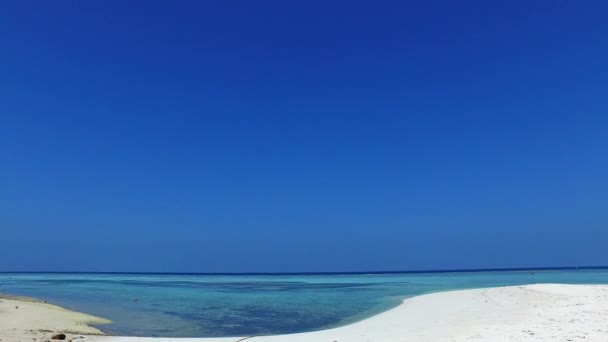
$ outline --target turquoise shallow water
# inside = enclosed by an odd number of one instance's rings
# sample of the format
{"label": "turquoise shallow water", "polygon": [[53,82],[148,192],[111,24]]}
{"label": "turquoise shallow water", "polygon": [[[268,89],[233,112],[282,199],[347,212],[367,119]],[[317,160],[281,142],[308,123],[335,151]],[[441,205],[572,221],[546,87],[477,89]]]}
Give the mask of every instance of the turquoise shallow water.
{"label": "turquoise shallow water", "polygon": [[190,337],[276,334],[308,331],[328,328],[353,322],[373,315],[399,304],[401,299],[425,293],[459,289],[540,283],[608,284],[608,269],[593,270],[570,270],[382,274],[280,275],[166,275],[144,274],[18,274],[0,273],[0,293],[35,297],[72,309],[111,319],[114,323],[99,327],[107,333],[125,335]]}

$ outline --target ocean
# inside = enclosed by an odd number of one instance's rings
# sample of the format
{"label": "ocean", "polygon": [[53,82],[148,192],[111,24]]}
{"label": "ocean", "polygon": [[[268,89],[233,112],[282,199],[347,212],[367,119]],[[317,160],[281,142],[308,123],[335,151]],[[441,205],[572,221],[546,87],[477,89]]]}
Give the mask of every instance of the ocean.
{"label": "ocean", "polygon": [[283,274],[261,275],[161,274],[43,273],[0,273],[0,293],[38,298],[71,309],[110,319],[114,323],[98,326],[103,331],[111,334],[141,336],[199,337],[242,336],[293,333],[324,329],[352,323],[396,306],[405,298],[426,293],[450,290],[536,283],[608,284],[608,269],[554,269],[544,270],[435,272],[431,273]]}

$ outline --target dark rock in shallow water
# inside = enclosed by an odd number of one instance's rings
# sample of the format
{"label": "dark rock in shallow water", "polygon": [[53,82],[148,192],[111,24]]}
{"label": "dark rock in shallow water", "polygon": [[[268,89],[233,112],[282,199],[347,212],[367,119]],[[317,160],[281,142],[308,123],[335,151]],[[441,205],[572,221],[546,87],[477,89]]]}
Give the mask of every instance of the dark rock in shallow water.
{"label": "dark rock in shallow water", "polygon": [[62,333],[54,335],[52,337],[53,340],[64,340],[66,339],[66,335]]}

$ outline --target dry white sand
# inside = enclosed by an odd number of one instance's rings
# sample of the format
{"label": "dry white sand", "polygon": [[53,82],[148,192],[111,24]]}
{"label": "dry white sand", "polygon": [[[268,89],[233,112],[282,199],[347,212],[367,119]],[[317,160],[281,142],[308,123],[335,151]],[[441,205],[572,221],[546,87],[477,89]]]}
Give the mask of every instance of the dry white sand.
{"label": "dry white sand", "polygon": [[444,292],[424,295],[404,300],[400,306],[365,320],[338,328],[306,333],[272,336],[220,338],[195,338],[189,339],[99,336],[88,336],[87,341],[106,342],[235,342],[244,339],[248,342],[446,342],[484,341],[491,342],[518,341],[567,341],[608,342],[608,285],[562,285],[544,284]]}
{"label": "dry white sand", "polygon": [[75,335],[84,334],[102,334],[101,331],[88,325],[89,324],[101,324],[110,323],[110,321],[93,316],[72,311],[53,305],[26,298],[18,297],[0,297],[0,341],[5,342],[20,342],[45,341],[50,340],[53,335],[59,333],[64,333],[70,338]]}

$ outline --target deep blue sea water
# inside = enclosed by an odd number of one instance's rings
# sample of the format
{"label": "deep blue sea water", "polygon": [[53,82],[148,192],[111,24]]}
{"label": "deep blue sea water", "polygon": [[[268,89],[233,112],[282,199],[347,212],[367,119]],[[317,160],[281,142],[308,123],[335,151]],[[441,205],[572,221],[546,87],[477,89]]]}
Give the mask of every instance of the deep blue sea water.
{"label": "deep blue sea water", "polygon": [[536,283],[608,284],[608,269],[583,270],[507,271],[385,274],[267,275],[86,274],[0,273],[0,293],[35,297],[72,309],[111,319],[113,324],[99,326],[103,330],[112,334],[147,336],[200,337],[219,336],[240,336],[302,332],[333,327],[357,321],[398,305],[405,298],[425,293],[448,290]]}

